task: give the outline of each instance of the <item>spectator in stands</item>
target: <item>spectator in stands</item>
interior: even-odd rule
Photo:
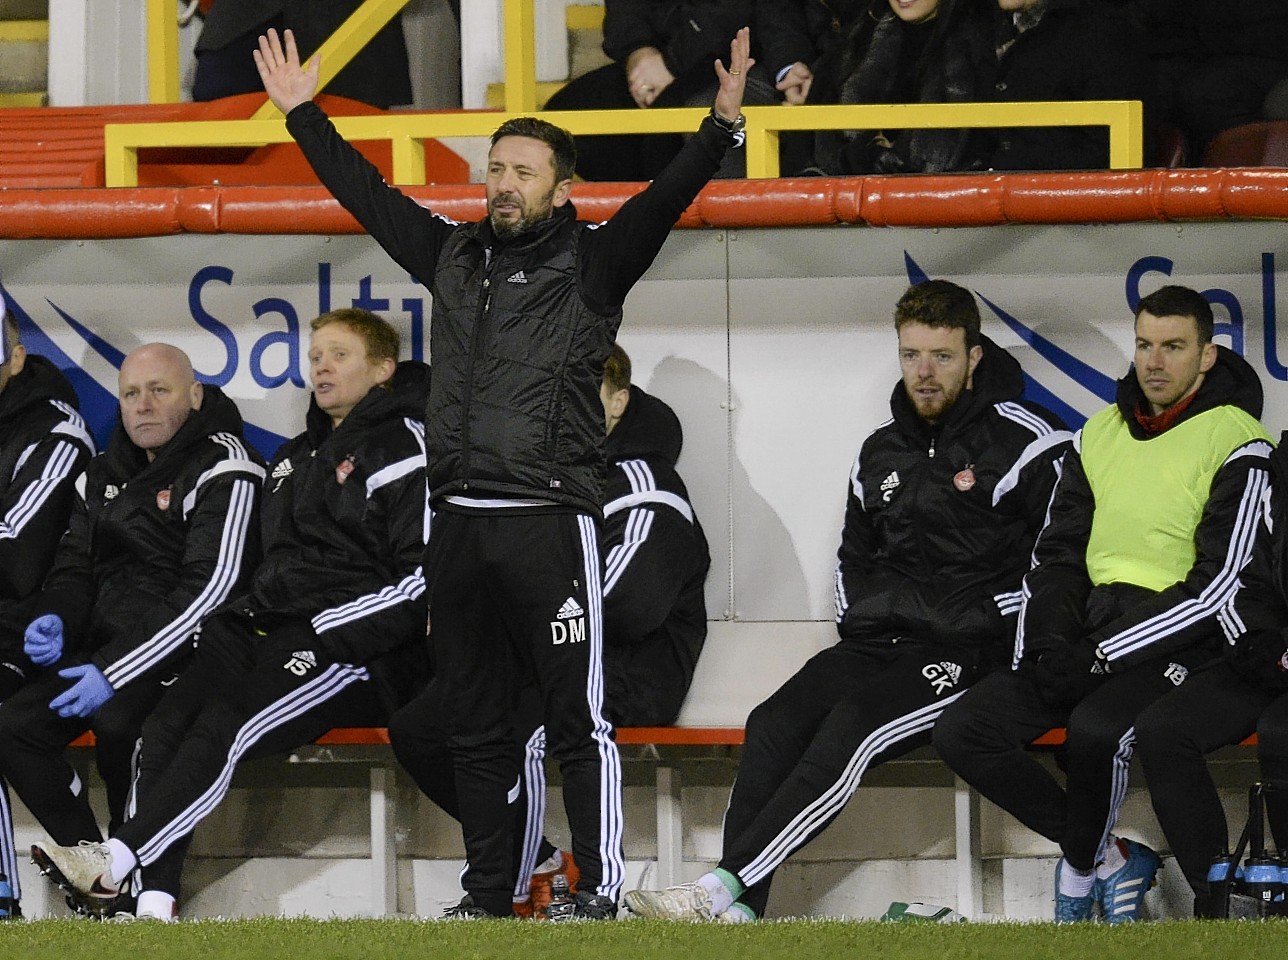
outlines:
[[[197,653],[144,726],[135,799],[130,814],[106,842],[67,847],[68,839],[32,847],[38,867],[89,911],[97,911],[120,890],[137,865],[143,868],[138,915],[174,918],[184,857],[193,829],[221,802],[239,761],[308,744],[331,727],[381,723],[410,692],[427,662],[425,585],[420,564],[429,525],[422,416],[428,386],[429,368],[415,360],[398,363],[399,335],[385,320],[365,310],[347,307],[315,318],[308,353],[312,393],[304,432],[282,446],[268,471],[262,511],[263,561],[244,588],[203,624]]]
[[[1195,897],[1195,916],[1222,916],[1209,888],[1208,873],[1214,858],[1230,850],[1226,816],[1204,756],[1222,746],[1236,744],[1257,732],[1263,782],[1288,786],[1288,634],[1288,448],[1286,435],[1270,457],[1268,502],[1263,497],[1252,558],[1239,575],[1239,587],[1231,607],[1220,619],[1221,634],[1212,645],[1224,647],[1225,656],[1189,678],[1184,684],[1146,709],[1136,720],[1137,747],[1159,823]],[[1279,851],[1288,851],[1288,795],[1281,789],[1266,792],[1266,809]]]
[[[605,493],[603,546],[607,570],[604,581],[604,714],[616,726],[655,726],[673,723],[688,691],[707,631],[704,585],[710,562],[706,540],[676,467],[682,443],[682,428],[671,407],[632,384],[630,358],[617,344],[605,365],[601,393],[608,435],[605,451],[609,468]],[[543,916],[554,876],[562,873],[575,890],[580,872],[570,852],[558,850],[541,835],[545,819],[545,733],[539,699],[531,689],[521,694],[515,720],[517,747],[523,755],[522,793],[516,806],[516,914]],[[436,711],[437,691],[429,690],[399,712],[390,722],[390,738],[398,759],[430,798],[459,820],[451,756]]]
[[[564,800],[582,879],[574,909],[579,919],[613,919],[622,880],[620,759],[602,708],[602,567],[598,526],[605,470],[599,385],[629,291],[652,263],[674,224],[739,140],[742,99],[750,58],[750,31],[743,27],[730,42],[729,65],[712,64],[720,85],[711,112],[666,169],[606,223],[579,224],[570,197],[576,149],[568,132],[536,118],[512,118],[493,134],[485,190],[488,214],[481,222],[459,223],[434,214],[383,181],[379,172],[341,138],[315,103],[318,61],[302,66],[289,31],[284,50],[275,32],[262,39],[257,59],[266,87],[321,181],[393,257],[434,295],[429,341],[437,370],[426,411],[430,484],[437,513],[425,565],[433,622],[432,641],[459,793],[469,868],[462,881],[466,896],[449,914],[468,917],[511,915],[513,883],[510,791],[519,776],[510,707],[515,689],[536,673],[550,752],[560,761]],[[580,630],[586,642],[553,644],[556,623]]]
[[[1221,630],[1251,547],[1271,446],[1259,421],[1263,392],[1254,370],[1238,355],[1213,343],[1213,313],[1200,293],[1168,285],[1141,300],[1136,312],[1134,368],[1118,382],[1117,402],[1089,419],[1063,460],[1062,474],[1026,580],[1013,669],[993,674],[947,710],[935,731],[935,745],[951,767],[986,797],[1062,848],[1055,874],[1055,920],[1065,922],[1091,919],[1097,900],[1102,919],[1113,924],[1137,919],[1160,859],[1143,843],[1115,838],[1112,832],[1125,793],[1137,714],[1186,680],[1191,670],[1220,654]],[[1065,788],[1025,748],[1035,737],[1061,724],[1067,727]]]
[[[361,4],[364,0],[332,0],[322,4],[313,0],[213,0],[196,43],[196,70],[192,100],[205,101],[263,90],[252,56],[259,35],[270,27],[293,30],[304,56],[311,56]],[[384,108],[413,102],[407,50],[399,17],[395,17],[329,82],[326,92]]]
[[[66,529],[76,494],[74,485],[94,451],[93,442],[77,409],[77,398],[66,378],[48,359],[25,351],[15,315],[7,311],[4,294],[0,291],[0,705],[41,676],[42,668],[30,661],[24,651],[23,633],[30,618],[26,606],[51,568],[59,540]],[[13,917],[21,916],[17,859],[9,799],[4,780],[0,778],[0,872],[9,878],[13,892]]]
[[[1140,100],[1146,103],[1147,130],[1154,87],[1145,51],[1147,40],[1124,9],[1105,0],[997,0],[999,8],[1008,15],[998,47],[998,70],[992,99],[1001,102],[1115,100]],[[1106,169],[1109,162],[1108,132],[1105,127],[1033,128],[1004,128],[993,132],[984,165],[997,170]]]
[[[675,3],[658,0],[604,0],[604,51],[613,62],[573,79],[546,102],[546,110],[631,109],[708,106],[718,90],[711,68],[713,60],[727,55],[728,38],[751,21],[751,0],[684,0]],[[577,175],[588,181],[649,181],[655,179],[681,149],[684,138],[678,133],[575,136]],[[744,104],[776,104],[780,99],[763,68],[754,65],[747,78]],[[743,152],[729,151],[716,177],[740,177],[746,172]]]
[[[787,105],[806,104],[814,79],[813,66],[822,53],[844,38],[849,26],[859,17],[867,14],[872,5],[871,0],[755,0],[754,27],[761,38],[759,42],[765,66]]]
[[[845,32],[825,49],[815,66],[806,102],[813,104],[866,104],[972,102],[989,99],[996,63],[994,49],[996,11],[989,0],[872,0],[865,14],[854,19]],[[841,175],[869,173],[936,172],[974,168],[980,164],[978,145],[970,130],[951,129],[818,131],[814,137],[812,174]]]
[[[254,528],[263,464],[242,441],[242,420],[235,404],[216,387],[196,382],[188,356],[173,346],[155,343],[137,348],[124,359],[119,374],[120,421],[105,451],[92,460],[76,485],[81,494],[42,590],[24,605],[25,655],[40,671],[0,706],[0,772],[57,843],[70,844],[102,837],[80,778],[63,756],[67,743],[93,729],[113,829],[124,820],[136,742],[143,723],[190,654],[203,619],[244,582],[259,553]],[[86,446],[78,417],[64,436]]]
[[[1260,0],[1145,0],[1147,30],[1157,76],[1160,121],[1179,127],[1186,136],[1189,156],[1197,161],[1210,141],[1224,130],[1266,119],[1266,100],[1279,82],[1288,78],[1288,5]]]
[[[851,472],[835,587],[839,643],[815,656],[747,719],[745,745],[724,823],[723,853],[717,869],[692,882],[660,892],[637,890],[626,894],[627,908],[644,917],[740,922],[763,916],[774,871],[837,816],[872,767],[925,745],[940,714],[993,665],[1004,659],[1013,637],[1020,587],[1034,539],[1042,524],[1068,437],[1048,412],[1018,399],[1024,384],[1020,366],[1007,352],[981,335],[978,309],[971,292],[945,280],[932,280],[910,287],[894,309],[902,377],[891,397],[892,420],[877,428],[864,442]]]

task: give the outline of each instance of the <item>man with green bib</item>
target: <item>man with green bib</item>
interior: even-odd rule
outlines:
[[[1272,446],[1259,420],[1263,392],[1255,372],[1240,356],[1213,343],[1213,313],[1200,293],[1169,285],[1141,300],[1136,313],[1134,368],[1118,382],[1116,403],[1089,419],[1065,456],[1046,524],[1033,551],[1034,566],[1026,577],[1012,669],[985,678],[947,709],[934,730],[934,743],[947,763],[983,795],[1062,848],[1055,876],[1055,920],[1092,920],[1097,904],[1101,918],[1109,924],[1135,920],[1160,863],[1156,853],[1139,843],[1112,834],[1126,789],[1138,713],[1220,655],[1241,568],[1249,560]],[[1067,727],[1065,787],[1024,747],[1047,728]]]

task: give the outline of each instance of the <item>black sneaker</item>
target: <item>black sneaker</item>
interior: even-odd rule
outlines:
[[[546,916],[551,922],[594,921],[615,920],[618,913],[618,905],[607,897],[594,895],[582,891],[567,897],[567,906],[556,913],[556,903],[553,899]]]
[[[576,896],[577,903],[576,910],[576,919],[597,921],[606,920],[616,920],[618,913],[618,905],[608,897],[579,892]]]
[[[496,916],[482,907],[475,904],[471,894],[466,894],[459,903],[446,909],[443,914],[442,919],[447,920],[468,920],[495,919]]]

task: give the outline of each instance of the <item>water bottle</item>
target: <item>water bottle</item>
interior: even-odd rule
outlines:
[[[1232,872],[1234,860],[1230,853],[1222,853],[1213,859],[1207,875],[1207,881],[1209,885],[1226,882],[1233,883],[1234,879]]]
[[[570,891],[568,882],[564,874],[556,874],[551,881],[551,899],[546,911],[547,920],[551,922],[566,922],[576,919],[576,901]]]
[[[13,912],[13,891],[10,881],[4,873],[0,871],[0,921],[11,919]]]
[[[1272,901],[1282,890],[1278,860],[1267,857],[1254,858],[1250,857],[1245,862],[1244,881],[1248,895],[1268,903]]]

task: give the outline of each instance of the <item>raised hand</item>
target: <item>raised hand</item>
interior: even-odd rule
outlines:
[[[285,115],[296,106],[312,99],[318,88],[320,67],[320,59],[315,55],[305,66],[301,65],[293,32],[289,28],[284,31],[284,49],[275,28],[269,28],[266,35],[259,36],[258,46],[253,55],[258,72],[271,101]]]
[[[718,58],[715,62],[714,67],[720,85],[715,99],[714,110],[722,118],[733,122],[741,113],[747,73],[755,62],[750,55],[750,31],[748,27],[742,27],[731,42],[730,53],[730,65],[727,70]]]

